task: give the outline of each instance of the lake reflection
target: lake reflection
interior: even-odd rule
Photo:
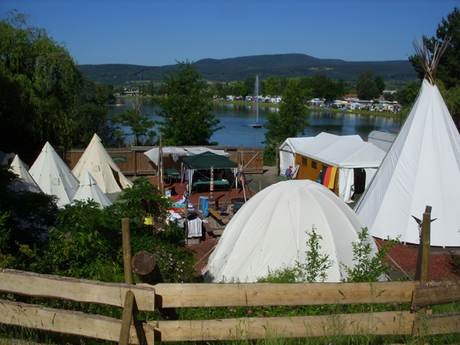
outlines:
[[[378,130],[392,132],[397,132],[399,129],[399,116],[391,117],[360,115],[348,113],[341,113],[322,111],[311,111],[307,114],[308,124],[298,136],[312,136],[324,131],[335,134],[342,135],[346,135],[357,134],[366,140],[369,133],[373,130]],[[221,122],[223,128],[214,133],[211,140],[221,145],[230,146],[259,147],[264,146],[264,142],[265,128],[256,129],[249,126],[255,122],[255,108],[251,106],[228,104],[219,105],[217,103],[214,107],[214,112]],[[160,121],[163,119],[157,115],[159,109],[151,104],[143,104],[143,111],[150,116],[156,121]],[[267,115],[271,112],[279,111],[279,109],[274,107],[260,107],[259,112],[259,120],[262,124],[266,123]],[[129,104],[123,106],[114,108],[109,112],[113,114],[124,111]]]

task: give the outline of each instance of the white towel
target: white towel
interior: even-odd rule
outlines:
[[[189,238],[198,237],[202,237],[202,220],[199,218],[195,218],[195,219],[187,221],[188,237]]]

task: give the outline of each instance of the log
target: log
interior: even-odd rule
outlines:
[[[459,312],[454,314],[424,315],[420,315],[414,323],[415,335],[422,336],[448,334],[460,333],[460,316]]]
[[[390,303],[410,303],[412,299],[412,294],[417,283],[412,281],[402,282],[354,283],[319,283],[275,284],[266,283],[244,284],[158,284],[154,286],[157,299],[158,307],[165,308],[190,307],[214,307],[237,306],[279,306],[335,304],[368,304],[373,303],[377,304]]]
[[[157,321],[155,328],[156,339],[167,342],[178,341],[199,341],[234,340],[277,338],[298,338],[315,336],[358,335],[362,334],[385,335],[402,335],[411,334],[414,319],[414,315],[407,311],[390,312],[347,314],[316,316],[257,318],[223,319],[219,320],[181,321]]]
[[[412,309],[415,310],[422,307],[439,304],[443,304],[455,302],[460,302],[460,282],[441,282],[435,284],[431,283],[421,284],[415,288],[413,300],[412,305]]]
[[[119,337],[121,326],[121,321],[117,319],[78,312],[47,308],[41,306],[9,301],[0,300],[0,323],[3,324],[73,335],[117,342]],[[145,323],[143,327],[149,345],[154,343],[154,336],[152,327]],[[129,344],[138,344],[135,327],[130,327],[129,340]]]
[[[122,283],[105,283],[97,281],[86,280],[48,275],[6,269],[0,271],[0,291],[27,296],[58,298],[77,302],[103,304],[119,307],[123,307],[124,301],[124,297],[127,291],[131,291],[134,293],[139,310],[149,311],[153,311],[155,307],[155,293],[153,288],[145,285],[141,286],[130,285]]]

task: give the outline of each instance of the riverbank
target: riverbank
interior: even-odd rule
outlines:
[[[331,108],[326,108],[310,106],[305,105],[305,108],[312,111],[323,112],[344,113],[360,115],[367,116],[372,116],[398,118],[401,116],[405,117],[407,111],[403,110],[397,113],[384,111],[380,112],[358,109],[354,110],[347,110]],[[234,101],[214,101],[215,104],[223,105],[227,105],[231,104],[237,106],[255,106],[255,102],[248,102],[240,100],[236,100]],[[260,108],[264,109],[275,108],[279,110],[280,104],[267,103],[259,103]]]

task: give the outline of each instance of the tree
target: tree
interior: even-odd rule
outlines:
[[[436,77],[439,85],[442,90],[443,96],[449,108],[450,113],[457,124],[460,122],[460,115],[458,89],[460,86],[460,10],[456,8],[445,18],[443,18],[436,31],[436,35],[432,37],[422,36],[423,43],[432,54],[436,44],[441,45],[446,39],[450,39],[446,49],[439,62]],[[420,59],[417,55],[412,55],[409,59],[418,74],[420,79],[423,79],[425,74]]]
[[[178,70],[170,74],[165,81],[165,86],[166,96],[158,101],[161,108],[159,115],[164,118],[164,122],[160,124],[160,127],[165,143],[172,145],[205,145],[210,143],[210,138],[215,131],[222,128],[218,126],[219,121],[212,112],[212,96],[208,91],[207,87],[201,76],[191,63],[179,63]]]
[[[29,161],[40,149],[45,141],[51,142],[60,149],[67,149],[74,145],[82,145],[87,143],[86,139],[96,131],[106,131],[106,99],[99,98],[105,93],[96,94],[97,86],[83,78],[72,58],[64,47],[60,46],[41,29],[27,27],[20,15],[11,17],[8,21],[0,21],[0,111],[0,146],[3,150],[16,152]],[[91,131],[90,135],[85,131]]]
[[[460,81],[460,9],[456,8],[445,18],[443,18],[436,31],[436,35],[432,37],[423,36],[422,40],[432,54],[436,43],[440,44],[450,37],[450,41],[439,63],[437,73],[437,79],[442,81],[447,89],[458,86]],[[413,55],[408,58],[421,79],[423,79],[425,73],[417,55]]]
[[[282,95],[284,91],[288,81],[285,77],[270,76],[263,80],[262,83],[262,91],[264,95],[271,95],[273,96],[278,95]]]
[[[151,144],[155,135],[155,131],[151,128],[154,126],[154,121],[150,119],[147,115],[142,113],[140,103],[137,98],[133,103],[132,108],[114,117],[113,122],[117,123],[123,126],[131,128],[131,134],[134,138],[134,145],[146,145]]]
[[[385,88],[385,83],[383,77],[379,76],[378,75],[375,79],[375,82],[380,95],[382,94]]]
[[[282,102],[280,106],[280,111],[271,113],[268,114],[268,120],[266,126],[267,130],[265,137],[267,146],[266,150],[268,155],[274,155],[276,148],[288,137],[294,137],[306,127],[307,123],[305,113],[304,99],[300,85],[298,80],[290,79],[282,97]]]
[[[396,97],[399,103],[404,106],[410,106],[415,100],[418,94],[420,87],[420,82],[414,81],[407,83],[402,89],[398,91]]]
[[[384,86],[383,79],[381,80],[374,76],[373,72],[369,71],[360,75],[357,81],[356,90],[357,88],[357,94],[359,99],[367,100],[371,100],[380,96],[381,92],[380,87],[383,91]]]
[[[343,81],[335,81],[328,77],[324,75],[317,75],[312,77],[311,81],[311,85],[314,97],[324,98],[328,101],[331,101],[340,97],[344,94],[344,85]]]

